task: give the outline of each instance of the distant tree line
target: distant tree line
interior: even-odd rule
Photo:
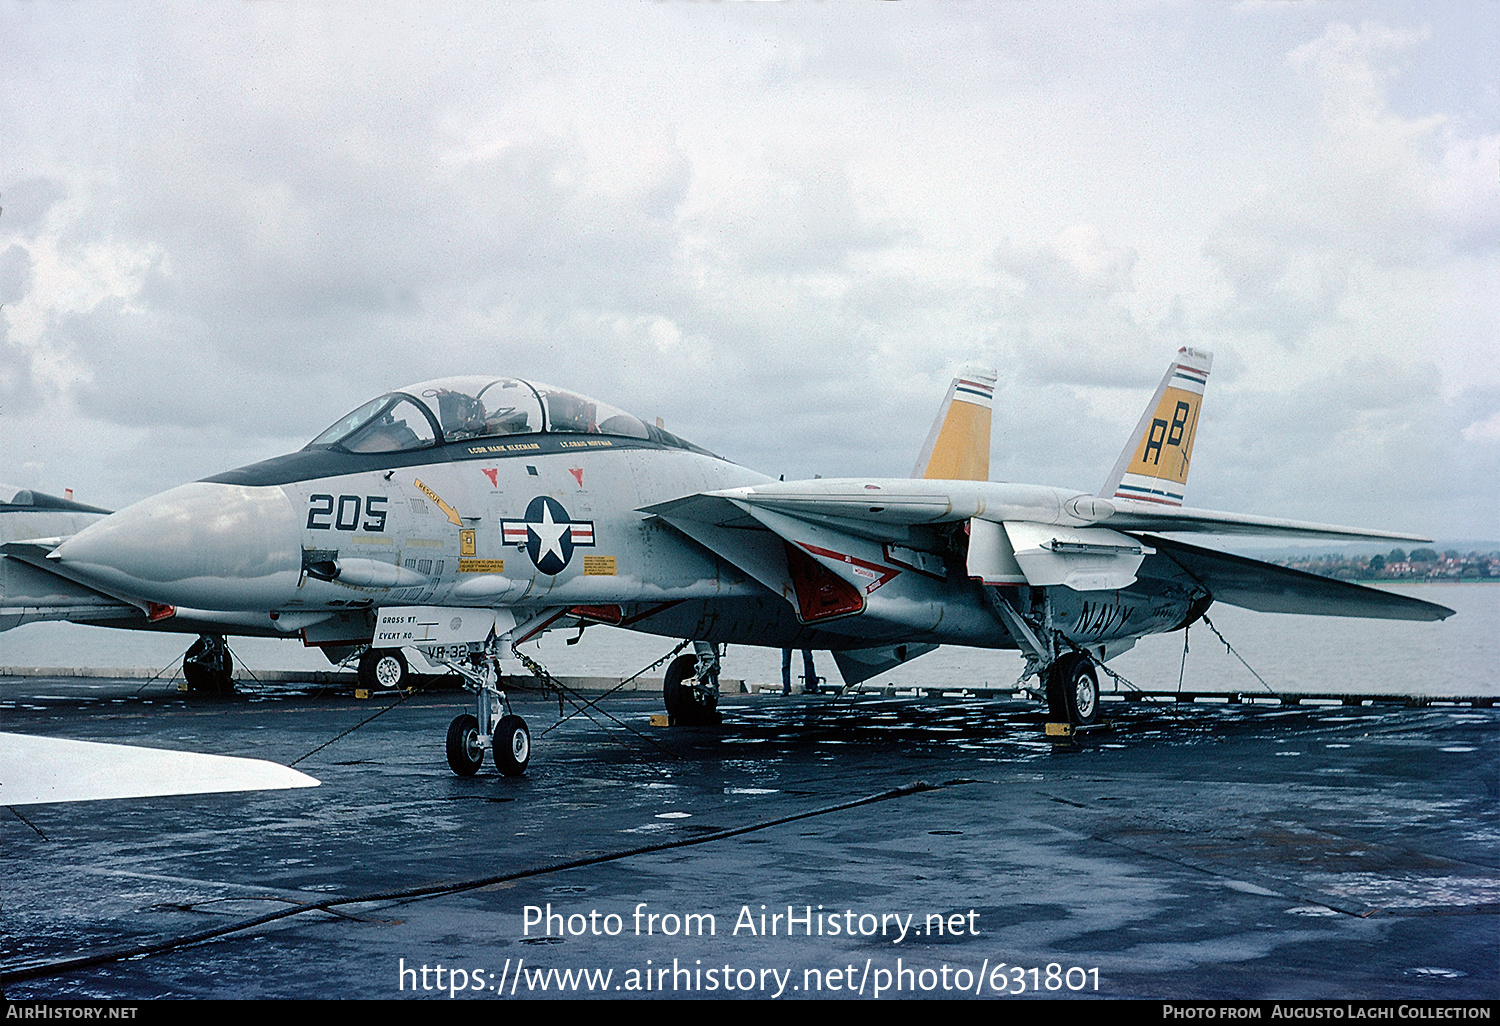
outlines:
[[[1484,553],[1449,550],[1440,553],[1429,546],[1408,552],[1397,547],[1385,555],[1357,556],[1327,554],[1319,557],[1302,557],[1277,560],[1277,564],[1322,575],[1343,579],[1371,578],[1384,579],[1450,580],[1457,579],[1471,580],[1500,579],[1500,552]]]

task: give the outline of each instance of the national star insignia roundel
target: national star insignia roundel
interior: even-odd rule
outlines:
[[[505,545],[523,545],[531,560],[540,572],[555,576],[569,565],[576,546],[594,546],[594,526],[592,521],[574,521],[558,501],[548,496],[536,496],[528,505],[523,520],[502,520],[502,540]]]

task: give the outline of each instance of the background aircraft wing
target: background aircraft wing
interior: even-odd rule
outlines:
[[[0,735],[0,806],[7,806],[109,799],[292,788],[317,786],[320,781],[290,768],[262,760],[6,733]]]
[[[1455,611],[1431,602],[1203,548],[1170,539],[1144,535],[1139,537],[1156,550],[1141,569],[1141,575],[1157,578],[1185,577],[1204,586],[1216,601],[1264,612],[1430,621],[1443,620]]]

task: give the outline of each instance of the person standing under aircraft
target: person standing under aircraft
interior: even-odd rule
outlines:
[[[818,679],[816,675],[812,653],[811,649],[802,649],[802,654],[804,666],[804,693],[811,694],[819,693]],[[790,695],[791,691],[790,680],[790,669],[792,653],[792,648],[782,648],[782,659],[783,695]]]

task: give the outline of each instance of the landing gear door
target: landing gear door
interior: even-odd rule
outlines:
[[[467,607],[404,606],[381,608],[378,613],[373,647],[379,648],[412,647],[418,649],[430,663],[455,652],[460,659],[471,650],[471,646],[482,645],[494,632],[502,636],[513,629],[515,621],[511,611]]]
[[[968,547],[966,559],[968,576],[988,585],[1028,583],[1027,578],[1017,560],[1004,526],[997,522],[974,518],[968,522]]]

